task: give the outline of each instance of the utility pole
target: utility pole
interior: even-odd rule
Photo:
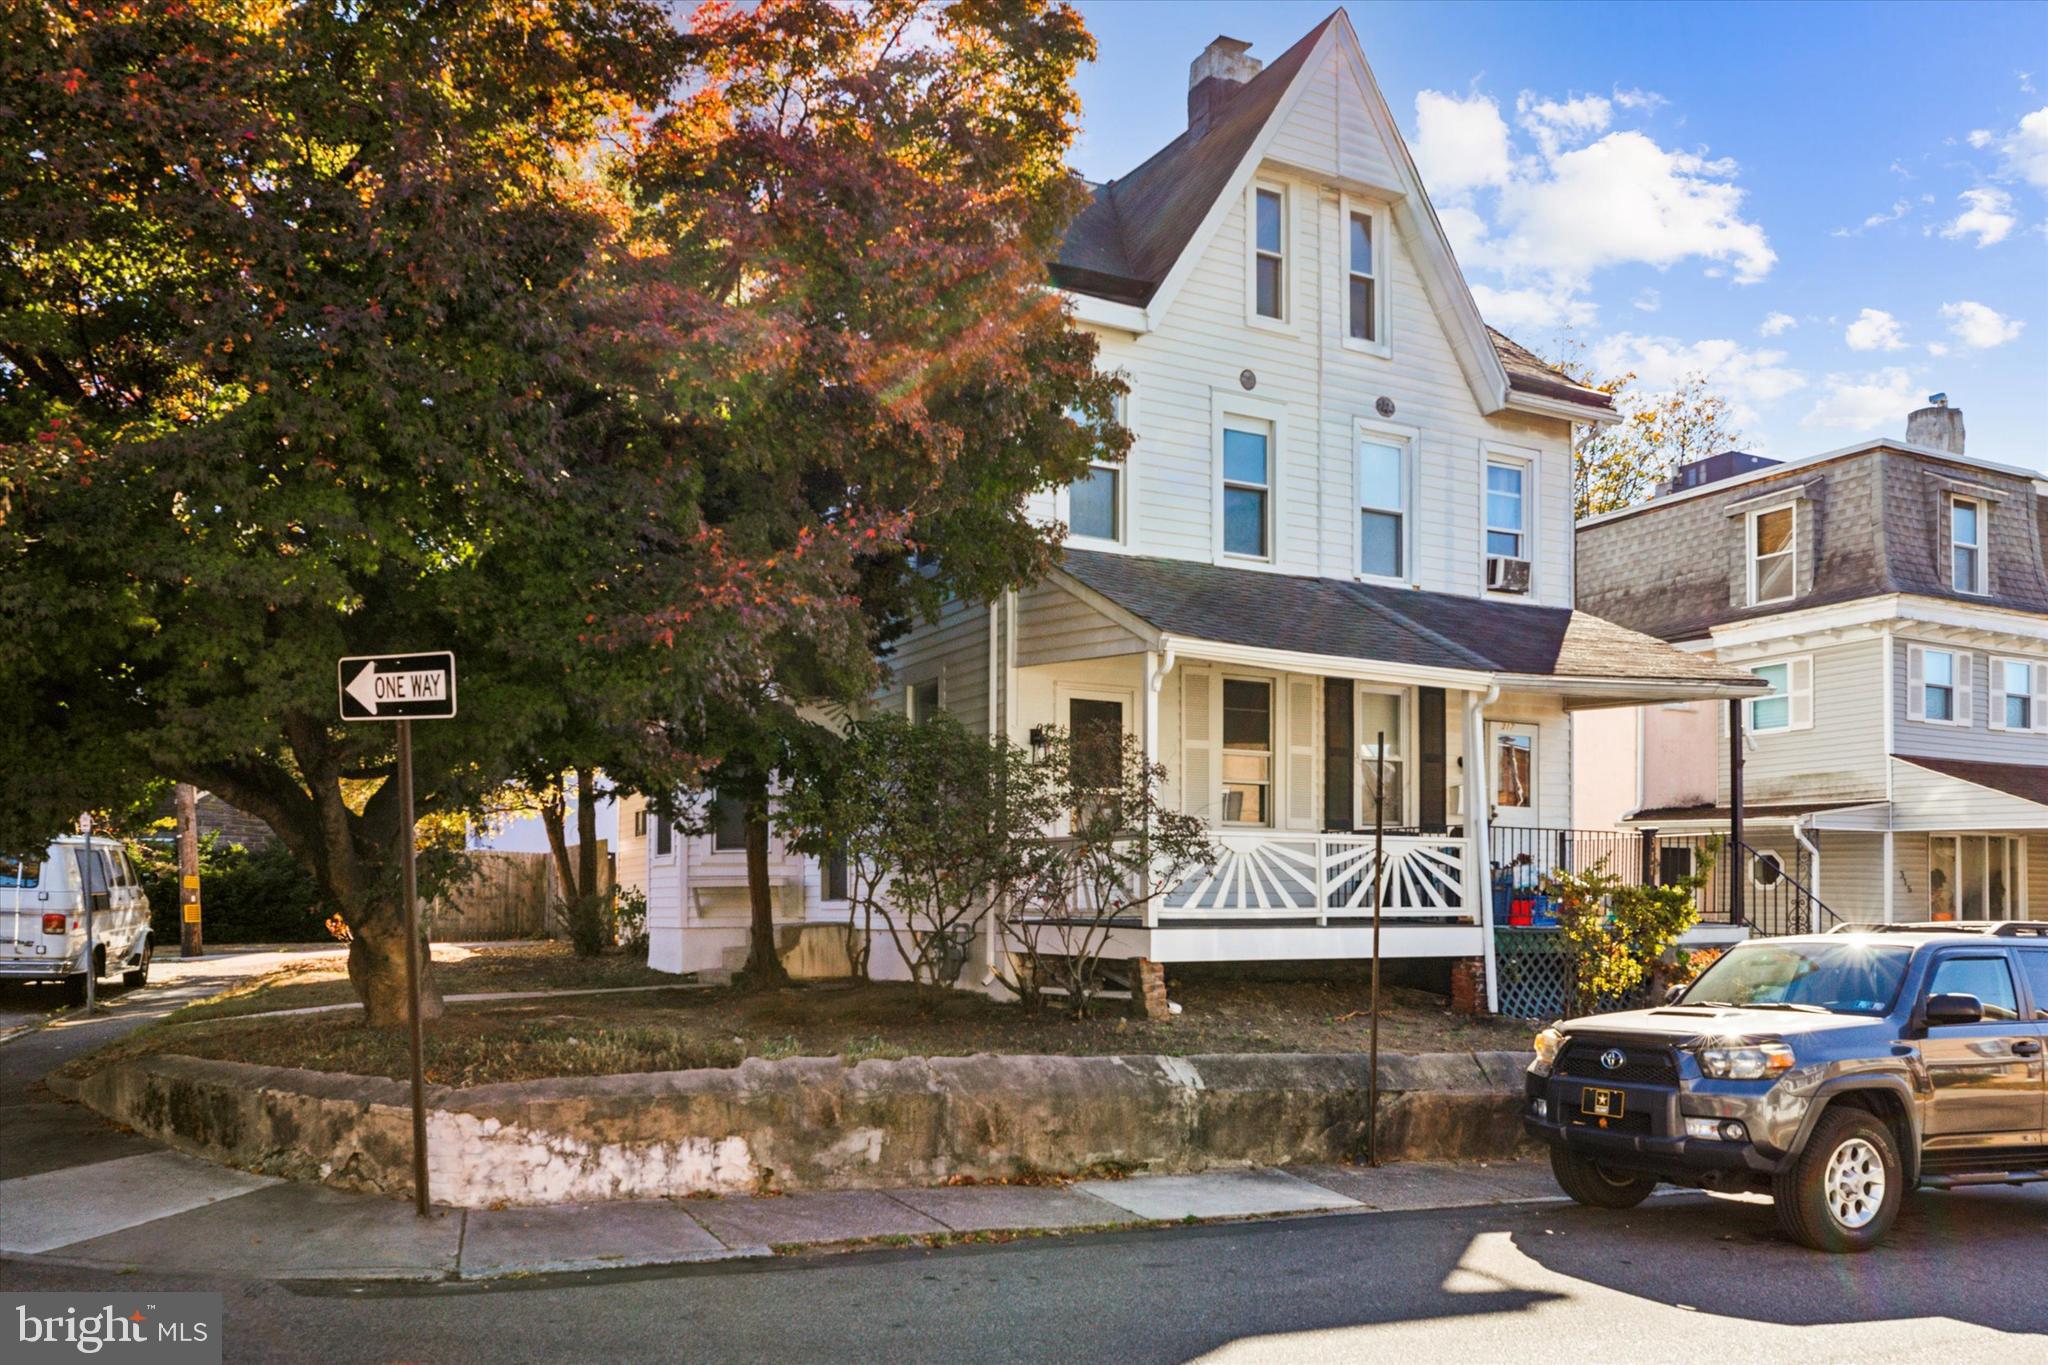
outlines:
[[[181,957],[188,958],[203,957],[201,893],[196,802],[197,790],[193,784],[180,782],[175,789],[176,833],[181,912],[180,935]]]

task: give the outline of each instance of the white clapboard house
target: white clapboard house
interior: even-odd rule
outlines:
[[[1069,527],[1063,562],[1044,582],[992,602],[956,602],[897,646],[879,705],[921,715],[935,708],[1024,744],[1038,727],[1125,731],[1169,769],[1173,800],[1209,821],[1223,856],[1117,932],[1110,957],[1160,963],[1356,959],[1368,952],[1370,740],[1387,734],[1386,953],[1466,962],[1468,983],[1491,954],[1494,867],[1570,823],[1570,723],[1574,709],[1747,694],[1753,677],[1574,610],[1571,441],[1575,424],[1615,421],[1609,401],[1551,369],[1483,322],[1350,22],[1340,10],[1267,65],[1236,40],[1217,38],[1191,64],[1187,130],[1129,174],[1097,187],[1049,270],[1079,322],[1101,337],[1101,363],[1128,379],[1129,460],[1042,498],[1036,512]],[[647,825],[644,810],[621,821],[620,878],[647,887],[654,966],[683,972],[736,965],[746,937],[745,875],[738,828],[692,838]],[[832,868],[778,855],[776,901],[801,967],[805,926],[844,917]]]

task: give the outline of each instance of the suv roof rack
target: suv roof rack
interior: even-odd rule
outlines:
[[[1844,923],[1832,927],[1826,932],[1833,934],[1905,933],[1958,933],[2009,938],[2022,936],[2048,938],[2048,921],[1939,921],[1892,923]]]

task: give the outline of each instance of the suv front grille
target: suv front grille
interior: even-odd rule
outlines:
[[[1569,1043],[1560,1055],[1556,1075],[1613,1082],[1675,1086],[1678,1082],[1677,1065],[1668,1050],[1633,1045],[1611,1044],[1587,1040]],[[1605,1066],[1601,1059],[1610,1050],[1622,1052],[1624,1059],[1621,1066],[1611,1069]]]

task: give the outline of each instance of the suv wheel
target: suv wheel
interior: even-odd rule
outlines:
[[[1857,1108],[1832,1108],[1823,1114],[1802,1154],[1774,1181],[1774,1199],[1781,1227],[1790,1237],[1811,1248],[1836,1252],[1861,1252],[1877,1245],[1895,1219],[1904,1195],[1903,1169],[1891,1131],[1872,1114]]]
[[[1637,1206],[1654,1191],[1657,1181],[1646,1175],[1614,1169],[1572,1151],[1560,1144],[1551,1147],[1551,1164],[1557,1183],[1571,1199],[1585,1206],[1615,1210],[1625,1210]]]

